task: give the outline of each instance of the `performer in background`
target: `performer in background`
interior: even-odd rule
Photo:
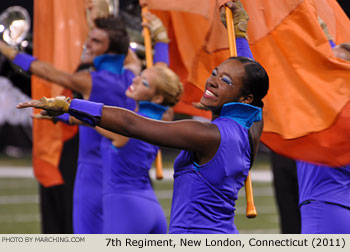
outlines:
[[[331,167],[324,165],[314,164],[302,161],[297,161],[297,169],[299,188],[299,205],[301,216],[301,233],[306,234],[350,234],[350,165],[346,165],[342,167]],[[350,63],[350,43],[346,43],[335,46],[330,38],[334,56]]]
[[[155,233],[167,233],[167,225],[166,218],[153,190],[148,173],[157,154],[158,147],[137,139],[129,138],[115,134],[97,127],[98,132],[108,138],[112,139],[112,143],[107,150],[108,156],[104,159],[103,184],[103,199],[104,233],[113,233],[117,234],[122,233],[138,234]],[[168,106],[173,106],[178,102],[183,90],[183,88],[178,76],[168,68],[156,65],[143,71],[140,76],[134,78],[133,82],[126,92],[127,96],[137,101],[137,114],[156,120],[160,120],[168,109]]]
[[[86,48],[83,55],[92,59],[96,70],[92,72],[79,72],[72,74],[66,73],[58,70],[49,64],[38,60],[28,55],[20,53],[4,44],[0,42],[0,50],[3,54],[25,70],[29,70],[34,74],[49,81],[81,93],[84,99],[100,102],[111,105],[116,105],[133,109],[134,105],[132,101],[125,96],[125,91],[131,83],[134,76],[140,72],[141,66],[140,62],[129,48],[129,41],[123,21],[117,17],[109,16],[106,18],[99,18],[95,19],[95,28],[90,31],[85,44]],[[101,158],[100,147],[102,136],[93,129],[85,126],[79,126],[79,146],[78,169],[74,187],[73,206],[73,223],[74,233],[102,233],[102,162]],[[68,121],[68,115],[64,115],[59,119],[63,121]]]
[[[96,57],[91,52],[92,45],[87,39],[86,47],[83,53],[82,59],[84,62],[83,66],[91,66],[85,62],[88,62],[93,61],[95,66],[99,64],[102,61],[99,75],[94,72],[90,74],[99,76],[94,79],[95,83],[95,93],[99,93],[101,97],[99,99],[104,101],[106,104],[123,106],[126,97],[125,92],[130,83],[128,78],[123,79],[123,75],[118,75],[117,78],[122,77],[119,84],[114,83],[116,78],[111,78],[112,74],[108,72],[112,72],[122,66],[115,67],[115,63],[118,63],[112,55],[107,56],[103,55]],[[79,215],[74,218],[75,227],[74,232],[97,232],[95,231],[76,231],[79,230],[92,230],[96,228],[91,226],[91,229],[85,228],[89,223],[86,218],[82,223],[81,227],[76,225],[76,220],[81,218],[87,214],[81,214],[76,209],[81,206],[82,209],[87,208],[91,208],[90,205],[95,204],[97,209],[97,204],[101,199],[96,196],[95,199],[92,198],[88,204],[82,202],[82,198],[75,195],[80,195],[83,193],[76,193],[83,188],[88,187],[89,181],[95,184],[94,191],[95,195],[97,195],[98,189],[96,185],[99,178],[101,181],[98,183],[102,183],[102,160],[107,160],[107,155],[111,141],[105,138],[103,138],[95,142],[100,145],[100,149],[101,163],[97,162],[95,167],[101,166],[101,170],[93,171],[100,173],[94,176],[88,177],[89,172],[85,171],[84,175],[78,176],[75,187],[74,202],[75,207],[74,212],[74,216]],[[169,41],[167,37],[165,28],[157,17],[147,12],[146,17],[149,21],[149,24],[153,41],[155,44],[155,56],[154,58],[155,64],[162,66],[167,66],[168,62],[167,45]],[[54,121],[62,121],[67,123],[71,123],[68,114],[56,117],[52,117]],[[83,147],[84,151],[87,148],[91,150],[90,155],[100,151],[90,144],[90,147],[86,146]],[[92,132],[93,130],[81,124],[80,130],[86,133],[85,131]],[[85,159],[87,159],[87,162],[91,162],[90,158],[87,158],[89,153],[87,153],[84,158],[81,158],[81,163],[86,163]],[[125,102],[132,104],[128,108],[132,108],[134,103],[129,100]],[[99,213],[98,218],[98,223],[103,222]],[[95,131],[92,136],[100,136]],[[101,215],[103,211],[101,205],[99,212]],[[126,71],[129,76],[134,76],[129,73],[131,72]],[[106,69],[108,73],[100,71]],[[87,139],[84,139],[85,144],[87,145]],[[100,29],[102,24],[97,24]],[[104,19],[105,18],[100,18],[95,21]],[[81,177],[83,177],[83,182],[81,182]],[[108,17],[106,19],[110,19],[113,17]],[[109,95],[105,95],[107,91]],[[102,185],[98,187],[102,189]]]
[[[40,185],[40,198],[41,220],[42,229],[43,233],[51,233],[55,234],[66,233],[73,233],[73,199],[74,183],[77,170],[79,149],[79,130],[77,133],[69,139],[64,142],[63,145],[59,163],[59,169],[62,175],[64,182],[64,184],[58,186],[46,187]],[[98,17],[106,17],[110,14],[106,0],[96,0],[98,1],[85,0],[86,20],[89,26],[90,30],[94,28],[94,19]],[[93,66],[93,57],[87,57],[85,54],[85,50],[83,50],[80,65],[77,67],[76,72],[85,71],[90,72],[95,70]],[[83,98],[80,93],[73,91],[73,98]],[[51,118],[55,123],[59,122],[61,118]],[[33,118],[39,118],[36,114]]]
[[[166,233],[167,229],[166,218],[153,190],[148,173],[156,156],[158,151],[158,147],[136,139],[129,139],[97,127],[97,131],[107,138],[113,140],[106,143],[108,144],[103,150],[103,211],[104,233],[131,233],[135,234],[152,233]],[[126,96],[136,101],[136,112],[140,115],[157,120],[164,118],[164,113],[178,102],[183,91],[179,78],[173,71],[165,66],[169,64],[168,59],[168,50],[159,51],[159,45],[156,46],[155,65],[145,70],[138,76],[134,78],[132,83],[126,91]],[[154,15],[149,12],[144,14],[153,35],[153,42],[158,43],[168,43],[169,41],[166,30],[161,21]]]
[[[317,175],[318,173],[316,167],[312,168],[313,165],[305,162],[298,161],[298,167],[296,161],[277,154],[272,152],[271,156],[274,179],[274,187],[276,195],[277,204],[278,204],[281,223],[281,229],[282,233],[305,233],[305,222],[310,222],[311,220],[300,215],[301,203],[305,201],[305,198],[313,197],[310,189],[313,187],[317,188],[317,183],[324,183],[317,180],[312,183],[308,180]],[[324,34],[327,38],[332,48],[335,57],[348,61],[350,61],[350,52],[349,54],[350,47],[348,42],[337,46],[334,44],[333,39],[328,30],[326,23],[318,16],[318,21],[323,30]],[[319,232],[314,229],[311,231],[307,231],[307,232]],[[326,177],[331,174],[323,175]],[[329,177],[329,181],[333,180]],[[311,196],[307,194],[311,192]],[[314,224],[318,223],[314,220]],[[301,170],[299,167],[304,167]],[[316,188],[311,191],[316,191]],[[323,199],[326,200],[326,195]],[[321,190],[319,193],[322,195]],[[323,167],[321,164],[319,167]],[[309,166],[311,168],[305,168]]]

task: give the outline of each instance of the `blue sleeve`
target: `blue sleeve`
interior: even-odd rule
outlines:
[[[99,122],[101,118],[102,114],[103,104],[79,99],[73,99],[71,102],[68,112],[69,114],[86,123],[91,126],[95,127]]]
[[[30,70],[30,66],[32,62],[36,60],[36,58],[28,54],[24,53],[18,53],[15,57],[13,61],[14,64],[20,67],[25,71],[29,71]]]
[[[166,63],[169,67],[169,57],[168,50],[169,52],[168,43],[161,42],[157,42],[155,45],[155,50],[153,63],[162,62]]]
[[[236,38],[237,55],[240,56],[247,57],[253,59],[254,59],[247,40],[246,38]]]
[[[331,40],[329,40],[329,41],[331,48],[333,48],[337,45]]]

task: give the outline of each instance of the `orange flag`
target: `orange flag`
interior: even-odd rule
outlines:
[[[84,9],[84,0],[78,0],[72,1],[66,0],[34,0],[34,29],[33,42],[34,56],[43,61],[53,64],[57,69],[68,72],[73,72],[79,63],[83,43],[87,34],[87,26],[85,22]],[[77,132],[77,127],[68,126],[60,123],[54,124],[50,121],[42,120],[33,120],[33,163],[34,173],[39,182],[46,187],[62,184],[64,182],[58,168],[63,142],[73,136]],[[32,78],[32,99],[38,99],[44,96],[53,97],[60,95],[70,96],[71,92],[34,76]]]
[[[221,23],[218,10],[219,6],[217,0],[178,0],[174,1],[160,0],[140,0],[141,5],[146,4],[150,10],[160,17],[167,29],[170,40],[169,48],[170,62],[170,66],[180,77],[184,85],[184,93],[182,98],[178,105],[174,108],[175,112],[193,115],[200,115],[208,118],[212,117],[210,113],[196,109],[192,106],[192,102],[198,102],[203,93],[206,79],[210,76],[211,72],[216,66],[229,57],[227,32],[225,28]]]
[[[264,115],[265,121],[264,131],[261,140],[274,151],[294,159],[303,160],[315,163],[322,163],[334,166],[338,166],[350,163],[350,150],[349,146],[350,134],[350,103],[350,64],[334,57],[327,39],[317,21],[318,15],[328,24],[329,30],[338,44],[343,42],[350,41],[349,21],[335,0],[288,0],[278,1],[279,6],[268,7],[271,1],[267,0],[259,1],[242,1],[251,18],[248,28],[251,47],[255,59],[263,65],[269,74],[271,86],[265,101]]]
[[[350,163],[349,132],[348,108],[350,84],[350,64],[334,57],[329,44],[318,22],[318,15],[327,23],[336,43],[350,42],[350,22],[335,0],[241,0],[250,17],[248,28],[249,42],[255,59],[263,65],[270,77],[270,90],[265,100],[264,114],[265,124],[262,141],[274,151],[293,158],[335,166]],[[197,114],[190,106],[193,101],[198,101],[201,96],[205,81],[214,67],[228,57],[226,32],[218,17],[218,7],[228,0],[171,1],[153,0],[142,0],[140,4],[147,3],[150,9],[160,10],[156,13],[164,22],[170,35],[170,65],[181,77],[185,85],[185,94],[181,103],[176,107],[176,111],[191,114]]]

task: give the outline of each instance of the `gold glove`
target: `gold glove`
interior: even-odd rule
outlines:
[[[44,97],[38,100],[34,100],[27,102],[21,103],[17,105],[17,108],[21,109],[31,107],[45,110],[47,112],[42,114],[44,115],[53,116],[57,116],[65,113],[68,112],[70,104],[70,98],[67,98],[63,96],[58,96],[55,98],[48,98]]]
[[[318,18],[319,23],[325,34],[328,40],[334,41],[333,40],[333,38],[330,34],[328,30],[327,24],[319,17]]]
[[[240,1],[236,0],[238,1],[232,1],[225,3],[225,5],[220,7],[220,15],[222,23],[227,27],[226,23],[226,19],[225,6],[228,6],[231,10],[233,14],[234,24],[235,36],[239,38],[240,37],[247,38],[247,26],[249,18],[248,14],[243,7],[243,6]]]
[[[70,98],[67,98],[63,96],[58,96],[55,98],[48,98],[44,97],[39,100],[43,105],[43,109],[45,109],[46,110],[48,115],[51,116],[57,116],[62,114],[68,112],[70,104]]]
[[[142,24],[150,29],[150,30],[152,41],[155,43],[160,42],[169,43],[170,39],[169,41],[168,35],[166,29],[163,24],[161,20],[156,16],[149,12],[147,12],[142,16],[149,22],[145,24],[146,23]]]

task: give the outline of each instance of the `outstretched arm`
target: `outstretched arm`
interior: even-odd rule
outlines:
[[[0,41],[0,52],[6,57],[11,60],[17,65],[26,71],[30,70],[33,74],[38,76],[49,81],[78,92],[83,94],[86,98],[90,95],[92,83],[90,74],[86,72],[76,73],[72,74],[57,70],[57,69],[50,64],[39,60],[29,55],[23,53],[19,53],[16,49],[10,47],[3,42]]]
[[[77,92],[81,93],[84,97],[84,98],[89,97],[92,87],[92,83],[91,76],[89,72],[79,72],[71,74],[58,70],[50,64],[42,61],[37,60],[32,63],[30,67],[30,71],[37,76],[59,85]]]
[[[220,144],[220,133],[216,125],[209,123],[190,120],[186,120],[171,122],[166,122],[148,119],[128,110],[116,107],[104,106],[102,104],[85,101],[83,100],[73,99],[70,105],[67,101],[63,100],[56,101],[55,99],[34,100],[26,103],[22,103],[17,106],[19,108],[33,107],[47,110],[50,113],[55,115],[66,112],[75,117],[93,126],[99,126],[110,131],[129,137],[137,138],[155,145],[164,146],[173,148],[189,150],[198,153],[199,164],[202,164],[210,160],[215,154]]]
[[[119,108],[104,106],[102,110],[102,114],[101,119],[98,125],[109,130],[129,137],[133,137],[157,145],[181,149],[187,149],[199,153],[208,152],[208,149],[219,146],[220,138],[219,131],[216,126],[210,123],[205,123],[192,120],[184,120],[172,122],[168,122],[152,120],[145,118],[127,110]]]

